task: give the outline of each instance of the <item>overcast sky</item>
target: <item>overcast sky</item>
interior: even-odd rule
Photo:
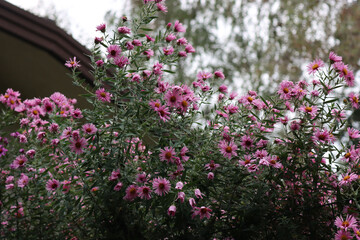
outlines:
[[[5,0],[17,6],[34,13],[43,16],[47,13],[55,13],[59,16],[62,27],[66,28],[72,33],[73,37],[85,45],[91,46],[92,41],[95,35],[95,29],[97,25],[104,22],[104,17],[107,11],[111,9],[114,10],[119,9],[119,13],[123,14],[123,10],[126,6],[127,0],[103,0],[99,1],[89,0]]]

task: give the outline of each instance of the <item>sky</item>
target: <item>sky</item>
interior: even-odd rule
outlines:
[[[34,14],[42,16],[55,13],[59,17],[60,27],[64,28],[73,35],[74,38],[84,45],[91,46],[93,39],[96,34],[96,26],[104,22],[104,17],[107,11],[119,9],[119,14],[123,14],[128,6],[129,1],[125,0],[103,0],[99,1],[87,0],[5,0],[19,7],[34,13]]]

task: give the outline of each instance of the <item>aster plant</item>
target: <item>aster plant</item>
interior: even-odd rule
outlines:
[[[196,51],[182,35],[186,28],[178,21],[166,25],[162,31],[155,33],[147,26],[155,19],[158,12],[167,12],[163,1],[146,1],[138,19],[126,20],[115,32],[109,33],[104,23],[95,28],[101,36],[95,37],[92,59],[94,86],[90,87],[81,80],[77,70],[80,66],[75,57],[64,64],[72,70],[73,82],[87,91],[86,97],[92,108],[83,110],[76,108],[76,100],[57,92],[48,97],[22,100],[19,92],[9,89],[0,96],[0,100],[5,107],[1,120],[0,155],[0,204],[1,218],[0,237],[6,239],[262,239],[348,239],[360,236],[358,226],[359,150],[354,143],[360,136],[359,131],[347,126],[346,111],[359,107],[359,96],[353,92],[347,97],[338,97],[336,89],[354,85],[353,73],[336,53],[330,53],[328,61],[318,59],[308,65],[307,70],[314,81],[283,81],[278,88],[277,95],[266,99],[253,90],[239,97],[236,92],[229,93],[228,86],[217,83],[227,78],[220,70],[199,72],[191,86],[176,84],[168,80],[168,75],[176,71],[176,62]],[[16,123],[20,127],[17,131],[8,133],[6,126]]]

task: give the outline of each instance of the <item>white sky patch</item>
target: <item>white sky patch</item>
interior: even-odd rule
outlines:
[[[109,9],[116,10],[123,13],[130,1],[102,0],[102,1],[76,0],[24,0],[7,0],[8,2],[33,13],[40,16],[44,16],[50,12],[58,14],[61,23],[60,27],[68,29],[75,39],[88,47],[92,46],[93,40],[95,36],[96,26],[104,22],[104,16]]]

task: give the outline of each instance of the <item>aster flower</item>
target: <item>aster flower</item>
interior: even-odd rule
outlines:
[[[152,191],[148,186],[142,186],[138,188],[137,192],[138,196],[142,199],[146,199],[147,200],[151,199],[151,195],[150,195]]]
[[[97,90],[96,89],[95,93],[98,99],[99,100],[103,102],[109,102],[111,101],[112,93],[111,95],[108,91],[107,93],[104,88],[101,88]]]
[[[147,42],[153,42],[156,40],[147,34],[145,36],[147,40]]]
[[[197,198],[204,198],[202,196],[205,194],[201,193],[200,189],[196,189],[195,188],[194,193]]]
[[[121,182],[119,182],[115,185],[114,190],[116,191],[120,191],[122,189],[123,183]]]
[[[167,9],[168,8],[164,5],[160,3],[158,3],[156,4],[158,11],[164,12],[164,13],[168,12]]]
[[[325,129],[320,129],[316,128],[312,137],[312,140],[316,143],[320,142],[321,143],[333,143],[335,140],[334,136]]]
[[[234,156],[237,156],[236,150],[238,149],[237,145],[232,141],[229,142],[225,140],[221,140],[218,146],[220,149],[220,151],[223,155],[225,157],[229,159],[230,159]]]
[[[74,68],[74,69],[81,66],[79,63],[79,61],[76,61],[76,57],[75,56],[72,60],[71,57],[67,62],[66,60],[65,66],[69,68]]]
[[[17,183],[18,185],[18,187],[23,188],[27,185],[29,181],[29,177],[23,173],[21,173],[20,177]]]
[[[60,182],[58,180],[54,179],[50,179],[46,184],[46,190],[50,191],[48,192],[54,191],[60,186]]]
[[[176,210],[176,206],[172,205],[168,208],[168,215],[171,216],[175,216]]]
[[[6,152],[9,150],[7,149],[2,145],[0,145],[0,157],[5,156]]]
[[[121,57],[116,57],[114,60],[114,64],[118,66],[119,68],[123,68],[130,63],[128,58],[124,56],[119,56]]]
[[[104,33],[106,29],[106,24],[104,23],[101,24],[96,27],[96,30],[101,32]]]
[[[187,44],[185,48],[185,52],[188,53],[194,53],[195,52],[195,48],[190,44]]]
[[[155,193],[160,196],[167,194],[170,190],[171,186],[170,182],[165,178],[158,177],[158,178],[153,179],[153,183],[152,186],[154,190]]]
[[[155,110],[158,114],[161,120],[165,122],[169,120],[170,120],[170,113],[168,107],[164,106],[160,106],[159,108],[155,109]]]
[[[167,92],[164,97],[166,101],[168,106],[171,107],[177,108],[178,107],[181,105],[182,99],[181,92],[179,90],[175,89],[167,91]]]
[[[337,55],[333,52],[330,52],[329,55],[329,59],[331,63],[337,62],[341,62],[342,61],[342,57]]]
[[[287,100],[291,99],[291,94],[290,96],[291,90],[294,86],[294,83],[289,81],[285,81],[287,80],[280,82],[280,88],[277,93],[279,94],[281,99]]]
[[[218,70],[219,71],[215,71],[214,74],[214,76],[217,78],[219,78],[223,80],[225,79],[225,77],[224,73]]]
[[[147,49],[149,50],[146,50],[142,53],[148,58],[146,59],[150,59],[153,55],[154,57],[154,51],[151,49]]]
[[[187,160],[191,157],[187,156],[186,155],[187,151],[188,153],[188,149],[185,145],[180,151],[180,156],[183,162],[184,160],[184,162],[189,161]]]
[[[70,149],[77,154],[80,154],[84,152],[84,150],[83,150],[88,144],[86,139],[84,138],[75,138],[77,139],[72,139],[72,141],[70,143]]]
[[[140,40],[136,39],[135,38],[132,42],[133,45],[136,46],[142,46],[142,44]]]
[[[116,45],[110,45],[107,49],[108,54],[107,57],[108,59],[112,58],[116,58],[120,56],[121,52],[121,50],[120,46]]]
[[[312,120],[313,119],[315,118],[318,111],[318,110],[317,106],[306,106],[304,105],[300,107],[299,110],[305,113],[310,115]]]
[[[177,41],[177,45],[181,46],[182,45],[187,45],[188,43],[186,38],[182,37],[183,38],[179,38]]]
[[[111,175],[108,179],[111,181],[117,180],[121,175],[120,170],[121,169],[116,169],[118,170],[114,170],[111,174]]]
[[[174,48],[171,46],[167,48],[163,48],[164,55],[169,56],[167,55],[172,55],[174,51]]]
[[[126,194],[123,199],[129,201],[133,201],[137,196],[138,198],[138,187],[135,185],[131,185],[125,190]]]
[[[171,33],[165,37],[165,40],[168,42],[170,42],[176,39],[176,36],[173,34]]]
[[[185,32],[186,31],[182,24],[177,20],[176,22],[175,20],[174,27],[174,31],[177,32]]]
[[[358,109],[359,107],[359,95],[352,92],[351,92],[348,97],[349,97],[350,102],[353,108]]]
[[[341,229],[347,231],[348,229],[355,228],[357,227],[357,223],[355,218],[351,215],[347,215],[345,221],[341,216],[336,218],[335,223],[336,226]]]
[[[358,175],[354,173],[349,173],[351,174],[346,174],[342,175],[343,178],[342,179],[339,183],[340,186],[344,185],[348,185],[352,182],[358,179]]]
[[[352,139],[356,139],[360,137],[360,133],[359,130],[357,130],[353,128],[348,127],[347,130],[348,133],[350,138]]]
[[[193,218],[198,215],[199,215],[201,220],[202,219],[205,217],[209,219],[210,219],[211,215],[211,214],[209,213],[213,211],[211,209],[204,206],[200,207],[202,208],[196,207],[193,208],[194,213],[192,214],[192,218]]]
[[[175,157],[176,153],[173,147],[165,147],[165,148],[160,150],[160,155],[159,153],[160,161],[167,161],[168,163],[170,162],[174,162]]]
[[[17,156],[15,160],[10,164],[10,166],[12,169],[16,169],[24,167],[26,163],[28,160],[25,155],[22,154],[22,155]]]
[[[121,26],[123,27],[118,27],[118,29],[117,29],[119,34],[130,34],[131,33],[131,29],[125,26]]]
[[[307,69],[309,74],[313,74],[319,70],[319,68],[323,67],[324,66],[324,62],[320,59],[317,59],[315,60],[309,64],[308,63]]]
[[[340,230],[336,233],[335,238],[335,240],[347,240],[352,239],[352,237],[350,233],[351,232],[343,231],[345,230]]]
[[[181,203],[183,203],[185,199],[185,193],[183,192],[179,192],[176,200],[178,200],[179,199]]]
[[[246,135],[245,134],[242,138],[241,136],[241,143],[240,145],[245,149],[251,149],[252,146],[253,148],[253,141],[251,137]]]
[[[272,156],[267,158],[268,163],[269,161],[269,166],[271,166],[275,168],[282,168],[283,166],[279,161],[279,157],[275,155]]]
[[[88,124],[84,124],[82,127],[83,131],[87,134],[95,134],[97,131],[97,129],[94,124],[90,123],[86,123]]]

